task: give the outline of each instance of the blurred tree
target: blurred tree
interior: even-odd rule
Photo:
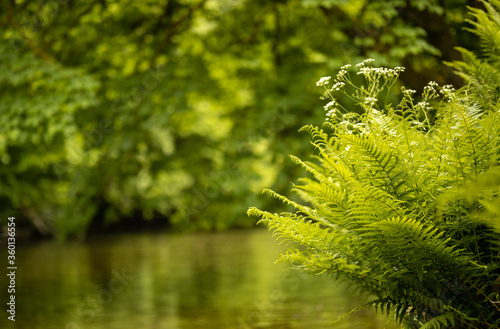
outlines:
[[[289,147],[282,137],[296,132],[304,122],[320,123],[323,117],[313,84],[321,73],[370,56],[380,64],[394,66],[405,63],[411,73],[401,77],[405,84],[418,88],[424,80],[448,80],[449,72],[435,69],[441,60],[456,60],[458,55],[453,49],[456,45],[471,47],[475,41],[461,30],[468,1],[411,0],[407,1],[285,0],[165,0],[135,1],[129,0],[76,2],[68,0],[11,1],[0,4],[1,40],[0,75],[0,195],[3,219],[17,211],[41,232],[62,237],[84,233],[92,222],[96,228],[115,222],[161,219],[180,229],[223,229],[228,227],[253,225],[244,214],[248,205],[264,206],[255,195],[264,187],[274,186],[278,192],[287,185],[292,168],[284,160],[285,153],[304,154],[303,136]]]

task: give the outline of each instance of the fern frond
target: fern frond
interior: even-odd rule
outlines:
[[[482,52],[492,59],[497,60],[498,52],[500,49],[500,15],[497,10],[500,8],[498,2],[499,1],[481,1],[487,10],[487,13],[478,8],[474,8],[470,7],[469,9],[476,20],[467,20],[474,28],[467,28],[466,30],[478,36],[481,40],[481,48]]]
[[[434,263],[432,268],[439,268],[443,266],[449,266],[448,271],[454,270],[458,267],[469,266],[468,260],[461,258],[457,250],[447,245],[450,238],[443,238],[444,233],[431,225],[426,226],[422,223],[412,218],[399,217],[395,217],[370,224],[358,230],[365,232],[368,236],[381,238],[381,245],[386,251],[393,250],[392,254],[396,257],[404,257],[408,259],[405,263],[410,267],[417,266],[423,269],[424,264]],[[397,245],[399,250],[392,249]],[[423,273],[419,273],[420,280]]]
[[[298,130],[300,131],[298,132],[304,132],[304,131],[310,134],[313,140],[318,138],[323,139],[328,135],[321,129],[313,125],[307,125]]]
[[[360,159],[363,163],[358,162],[358,166],[363,166],[361,169],[369,180],[373,182],[374,186],[388,190],[386,191],[399,199],[400,193],[404,190],[405,180],[405,172],[399,166],[399,159],[396,150],[387,148],[377,143],[371,135],[366,136],[350,135],[343,135],[339,138],[355,147],[358,151],[358,156],[361,155]]]
[[[474,19],[467,21],[473,26],[467,30],[479,37],[481,50],[484,56],[480,59],[470,51],[462,48],[456,48],[462,54],[463,60],[445,64],[455,68],[457,74],[473,84],[477,93],[476,98],[487,109],[500,99],[500,56],[499,52],[500,48],[500,4],[498,0],[491,0],[489,1],[481,1],[488,12],[479,9],[469,7],[469,11],[471,12]]]
[[[477,176],[483,167],[482,162],[489,160],[488,153],[480,152],[480,150],[487,150],[486,145],[489,141],[479,122],[481,114],[481,109],[475,104],[471,105],[459,105],[455,107],[455,115],[458,126],[457,125],[458,130],[454,135],[455,149],[459,152],[456,157],[466,157],[469,159],[461,161],[469,165],[465,173],[467,175],[472,172]]]
[[[455,315],[451,312],[447,312],[447,313],[437,316],[431,319],[420,327],[420,329],[443,329],[453,327],[455,326]]]
[[[472,82],[481,93],[481,95],[486,97],[491,98],[490,90],[484,88],[486,87],[497,86],[500,79],[498,76],[499,69],[486,61],[478,58],[475,54],[468,50],[460,47],[455,48],[460,52],[463,58],[463,62],[446,63],[449,65],[457,69],[457,74],[466,80]]]
[[[303,167],[303,168],[314,176],[319,182],[323,183],[323,182],[327,183],[328,182],[328,178],[316,168],[315,167],[317,166],[311,163],[307,163],[303,161],[297,157],[292,155],[290,155],[290,157],[294,163],[299,165]]]
[[[355,182],[351,183],[350,195],[348,206],[348,221],[350,222],[356,227],[367,224],[390,217],[398,216],[402,216],[406,213],[402,207],[402,202],[393,197],[392,195],[384,191],[373,186]]]
[[[319,150],[322,157],[321,160],[322,167],[331,175],[328,177],[337,177],[344,181],[344,182],[348,182],[353,180],[353,174],[349,168],[343,163],[341,158],[335,158],[331,155],[326,154],[323,150]]]
[[[331,223],[319,215],[317,210],[310,207],[304,206],[287,198],[287,197],[281,195],[269,189],[263,190],[263,194],[267,194],[281,201],[285,204],[292,206],[296,209],[307,216],[305,217],[315,222],[319,222],[326,226],[331,227],[335,227]]]
[[[306,198],[304,195],[303,199],[312,203],[318,208],[321,207],[327,207],[333,212],[337,211],[338,212],[345,216],[345,211],[346,213],[348,205],[347,202],[348,200],[347,191],[342,189],[334,184],[323,184],[313,181],[303,180],[308,183],[304,185],[295,185],[296,190],[301,190],[307,193],[310,197]]]

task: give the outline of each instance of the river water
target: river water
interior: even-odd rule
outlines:
[[[308,328],[353,328],[376,329],[384,328],[386,318],[371,311],[359,311],[330,326],[331,322],[366,301],[343,284],[326,277],[305,274],[285,264],[274,264],[275,259],[282,248],[267,230],[247,230],[183,235],[156,233],[124,234],[91,238],[86,243],[72,242],[61,244],[54,241],[44,241],[34,244],[16,246],[16,322],[9,321],[5,305],[0,320],[0,328],[58,329],[107,328],[125,329],[140,328],[191,329]],[[9,297],[6,276],[0,279],[2,304],[6,305]],[[392,323],[386,328],[394,328]]]

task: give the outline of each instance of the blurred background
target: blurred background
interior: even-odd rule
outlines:
[[[302,172],[287,159],[290,153],[306,159],[314,153],[307,135],[296,132],[305,124],[320,125],[326,118],[316,81],[323,76],[333,75],[343,65],[374,57],[376,66],[406,66],[400,82],[418,91],[431,80],[460,87],[462,83],[443,62],[461,59],[454,47],[477,48],[476,40],[467,30],[467,6],[480,7],[480,1],[450,0],[146,0],[59,0],[27,1],[5,0],[0,3],[0,222],[5,232],[8,217],[15,216],[19,269],[19,328],[255,328],[307,328],[328,324],[352,308],[362,304],[363,298],[326,278],[312,278],[273,263],[280,248],[268,231],[255,230],[255,221],[244,214],[249,205],[279,211],[281,205],[259,194],[264,187],[284,193]],[[383,328],[383,318],[361,312],[334,326],[348,328],[363,320],[363,328]],[[5,236],[1,236],[2,254],[6,251]],[[300,284],[286,281],[289,274]]]

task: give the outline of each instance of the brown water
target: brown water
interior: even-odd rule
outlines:
[[[269,232],[262,230],[251,230],[183,235],[155,234],[118,235],[95,238],[85,243],[70,242],[65,244],[49,241],[25,246],[17,245],[16,310],[16,323],[7,320],[6,306],[1,310],[0,328],[60,329],[103,328],[131,329],[140,328],[192,329],[307,328],[354,328],[375,329],[384,328],[385,318],[370,311],[360,311],[331,326],[327,325],[351,309],[360,305],[367,300],[347,290],[345,286],[328,278],[304,274],[284,264],[273,264],[281,248]],[[8,300],[6,274],[0,280],[0,297],[4,306]],[[3,260],[0,264],[6,264],[5,243],[1,244]]]

